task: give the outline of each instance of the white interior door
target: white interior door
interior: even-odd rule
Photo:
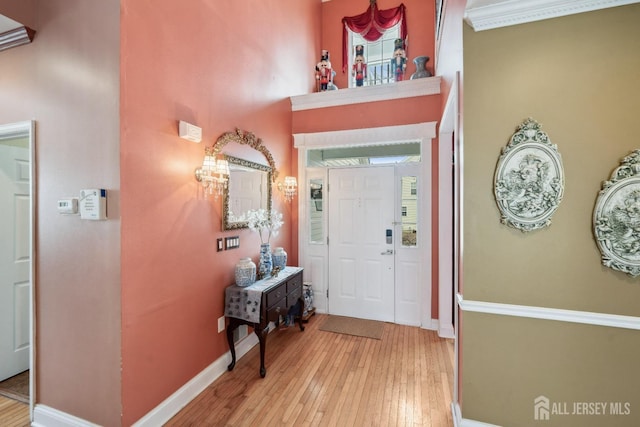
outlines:
[[[0,358],[0,381],[29,369],[30,333],[30,271],[31,267],[30,228],[30,170],[29,149],[20,146],[19,140],[0,141],[0,204],[3,208],[0,212]]]
[[[393,322],[394,318],[394,240],[394,167],[388,166],[329,170],[329,190],[328,194],[329,224],[329,288],[328,310],[330,314]],[[386,239],[389,232],[391,236],[390,242]]]

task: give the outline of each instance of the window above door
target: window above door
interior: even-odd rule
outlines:
[[[354,147],[325,148],[321,149],[311,149],[307,151],[307,167],[340,167],[364,165],[379,165],[403,163],[413,163],[421,161],[420,142],[409,142],[405,143],[381,145],[370,145]]]

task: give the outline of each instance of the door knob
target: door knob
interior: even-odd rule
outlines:
[[[395,252],[391,249],[387,249],[385,252],[381,252],[381,255],[391,255]]]

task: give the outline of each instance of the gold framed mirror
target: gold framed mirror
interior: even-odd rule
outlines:
[[[235,132],[227,132],[221,135],[209,150],[211,156],[216,157],[221,151],[224,146],[230,142],[234,142],[251,147],[264,155],[269,166],[224,154],[224,158],[228,161],[230,171],[228,184],[223,193],[223,222],[222,226],[223,230],[231,230],[248,228],[246,214],[248,210],[261,208],[266,209],[270,214],[272,206],[272,184],[276,179],[278,174],[272,155],[260,139],[250,132],[246,132],[236,128]]]
[[[223,155],[229,164],[230,175],[227,187],[223,193],[223,230],[230,230],[247,228],[247,214],[248,210],[264,209],[270,212],[272,207],[272,167],[227,155]]]

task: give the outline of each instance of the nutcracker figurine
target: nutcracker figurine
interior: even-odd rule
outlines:
[[[352,67],[352,74],[355,78],[357,87],[363,86],[363,82],[367,75],[367,65],[364,60],[364,45],[357,45],[355,48],[355,56],[354,63]]]
[[[322,50],[321,58],[320,62],[316,66],[316,76],[315,76],[319,86],[318,89],[320,91],[326,91],[330,83],[332,83],[333,75],[331,67],[331,63],[329,59],[329,52],[326,50]]]
[[[403,40],[398,38],[394,42],[394,50],[393,57],[391,61],[391,68],[394,74],[395,81],[397,82],[403,80],[406,68],[406,64],[407,60]]]

